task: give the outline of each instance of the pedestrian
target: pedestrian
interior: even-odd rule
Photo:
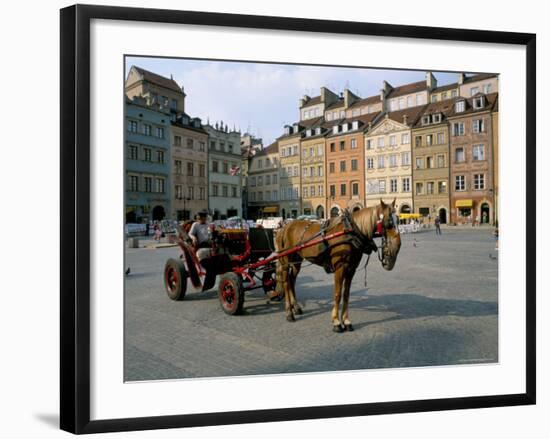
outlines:
[[[495,239],[496,244],[495,245],[495,250],[499,251],[499,230],[497,226],[493,232],[493,235]]]
[[[436,230],[436,235],[441,235],[440,222],[441,224],[440,217],[438,216],[436,216],[434,222]]]
[[[155,224],[154,227],[154,237],[155,241],[160,242],[162,236],[162,232],[158,224]]]

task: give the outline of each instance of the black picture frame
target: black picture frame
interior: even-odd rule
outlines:
[[[76,434],[276,421],[301,420],[330,417],[344,417],[394,413],[417,412],[535,404],[536,398],[536,247],[536,85],[536,34],[351,22],[184,11],[80,5],[61,9],[60,71],[61,99],[61,218],[60,363],[60,428]],[[93,19],[116,20],[232,27],[377,36],[520,45],[526,47],[526,102],[527,187],[526,199],[531,211],[525,218],[526,247],[526,392],[518,394],[323,406],[216,413],[188,414],[120,419],[90,420],[90,170],[90,23]]]

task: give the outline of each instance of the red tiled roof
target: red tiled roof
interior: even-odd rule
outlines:
[[[163,87],[177,92],[182,93],[182,91],[178,84],[172,79],[167,78],[157,74],[136,66],[132,66],[136,71],[142,75],[145,81],[150,82]]]
[[[374,95],[376,96],[372,96],[365,98],[361,99],[351,104],[349,108],[353,108],[355,107],[373,104],[381,102],[380,101],[380,95]]]
[[[499,75],[495,73],[481,73],[479,74],[474,74],[465,78],[464,81],[465,85],[467,83],[479,81],[491,78],[496,77]]]
[[[318,104],[322,103],[321,102],[321,96],[317,96],[312,98],[311,98],[300,108],[306,108],[306,107]]]
[[[407,84],[393,88],[389,93],[388,98],[392,98],[422,91],[427,89],[426,81],[418,81],[418,82]]]

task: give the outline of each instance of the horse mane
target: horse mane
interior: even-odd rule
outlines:
[[[379,206],[372,207],[366,207],[352,213],[353,219],[359,229],[361,233],[370,238],[372,238],[375,226],[377,222],[378,216]]]

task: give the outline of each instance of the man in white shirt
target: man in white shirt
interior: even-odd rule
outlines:
[[[188,234],[197,250],[197,257],[201,260],[206,258],[210,256],[210,247],[211,247],[209,231],[209,225],[207,222],[207,211],[202,211],[198,213],[199,220],[194,223],[193,224]]]

